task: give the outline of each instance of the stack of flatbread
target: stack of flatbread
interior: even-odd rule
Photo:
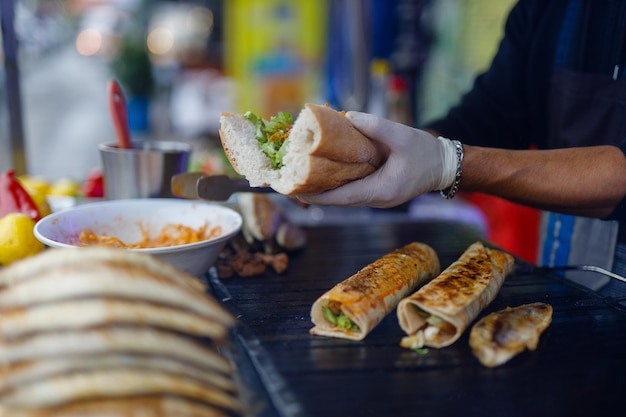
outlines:
[[[228,342],[234,319],[223,307],[207,294],[201,281],[153,257],[124,250],[103,248],[87,248],[79,250],[49,249],[41,254],[14,264],[0,271],[0,416],[25,417],[64,416],[151,417],[170,416],[174,417],[233,416],[243,412],[233,364],[224,353],[223,347]]]

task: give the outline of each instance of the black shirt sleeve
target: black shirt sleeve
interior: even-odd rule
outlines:
[[[438,132],[443,136],[472,145],[517,149],[527,149],[531,147],[545,148],[548,134],[547,113],[549,85],[554,63],[554,53],[566,3],[562,1],[552,1],[520,0],[512,9],[506,21],[504,35],[489,69],[477,77],[470,91],[440,120],[428,121],[424,127]]]

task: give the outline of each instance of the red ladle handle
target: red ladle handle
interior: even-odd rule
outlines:
[[[130,132],[128,122],[126,101],[123,93],[119,85],[115,80],[111,80],[108,87],[109,99],[109,105],[118,141],[118,148],[128,149],[131,148]]]

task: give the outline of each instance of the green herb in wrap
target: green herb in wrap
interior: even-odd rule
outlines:
[[[272,116],[267,123],[260,117],[249,111],[244,114],[244,117],[254,123],[257,129],[256,138],[262,151],[268,156],[274,169],[279,169],[283,165],[282,160],[286,150],[285,142],[286,143],[291,129],[293,125],[293,118],[289,113],[283,112],[279,112],[276,116]]]
[[[332,324],[345,331],[357,331],[359,328],[357,324],[355,323],[342,312],[336,315],[332,312],[330,308],[323,306],[322,309],[323,314],[326,320]]]

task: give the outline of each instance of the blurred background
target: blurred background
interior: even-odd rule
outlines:
[[[267,117],[281,110],[296,114],[305,102],[327,103],[338,110],[363,110],[415,126],[441,115],[471,86],[474,75],[487,68],[501,38],[505,19],[514,0],[211,0],[176,1],[146,0],[2,0],[2,38],[0,82],[0,170],[14,168],[20,173],[52,180],[67,179],[80,182],[100,166],[97,144],[115,139],[107,98],[107,82],[116,78],[126,95],[130,125],[134,140],[173,139],[193,143],[194,153],[191,169],[212,173],[231,172],[219,145],[217,130],[221,111],[242,112],[251,110]],[[498,223],[502,217],[488,212],[513,210],[497,201],[467,197],[486,213],[491,238],[525,257],[534,258],[533,250],[514,247],[522,232]],[[524,212],[518,217],[535,219],[532,212]]]

